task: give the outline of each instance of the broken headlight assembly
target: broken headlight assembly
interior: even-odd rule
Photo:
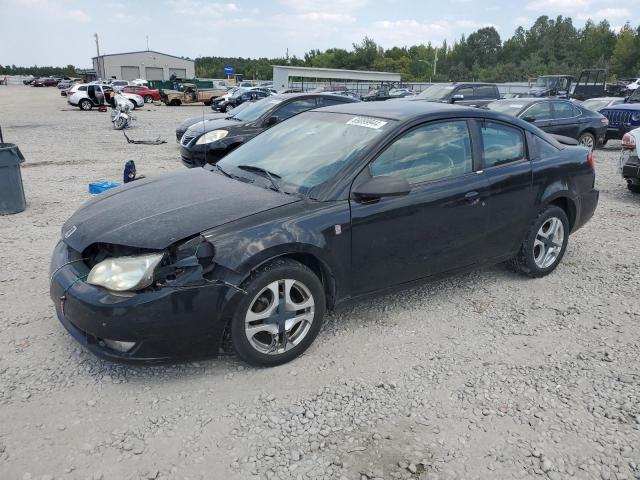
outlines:
[[[106,259],[96,264],[91,270],[87,278],[87,283],[118,292],[142,290],[152,284],[154,277],[154,271],[163,258],[165,253],[159,253],[155,254],[147,254],[135,256],[115,257]]]

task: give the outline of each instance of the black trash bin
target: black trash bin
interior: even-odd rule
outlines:
[[[0,215],[12,214],[22,212],[26,207],[26,201],[23,188],[20,165],[25,160],[19,149],[15,144],[7,143],[0,143]]]

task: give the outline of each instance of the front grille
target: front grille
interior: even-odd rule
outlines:
[[[183,146],[187,146],[195,137],[194,135],[185,134],[182,136],[181,143]]]
[[[631,123],[632,112],[628,111],[618,110],[604,110],[603,113],[609,121],[609,126],[616,126],[627,125]]]

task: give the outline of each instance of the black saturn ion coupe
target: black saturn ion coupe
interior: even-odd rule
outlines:
[[[570,234],[585,224],[594,212],[598,199],[592,155],[587,148],[564,146],[528,122],[491,111],[451,105],[393,101],[336,105],[302,113],[270,128],[213,165],[140,180],[104,193],[85,204],[64,225],[51,262],[51,295],[62,325],[96,355],[116,360],[153,362],[216,355],[222,346],[231,344],[239,356],[253,365],[272,366],[292,360],[306,350],[318,335],[325,311],[346,300],[421,281],[435,275],[510,260],[518,271],[535,278],[551,273],[563,258]]]

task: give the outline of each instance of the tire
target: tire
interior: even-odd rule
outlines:
[[[271,367],[287,363],[302,354],[316,338],[320,330],[325,310],[325,296],[322,284],[316,275],[308,267],[294,260],[283,258],[272,261],[255,271],[242,286],[248,292],[239,303],[231,321],[231,339],[234,349],[240,358],[252,365],[264,367]],[[291,323],[287,334],[279,333],[279,326],[272,323],[264,323],[266,319],[279,322],[285,328],[285,321]],[[305,305],[295,311],[286,308]],[[291,311],[290,315],[280,317],[281,313]],[[289,304],[283,293],[288,290]],[[253,331],[247,331],[250,326]]]
[[[628,183],[627,186],[628,190],[634,193],[640,193],[640,185],[636,185]]]
[[[130,105],[131,103],[132,109],[133,110],[135,110],[137,107],[137,105],[135,101],[133,100],[129,100]]]
[[[588,148],[593,151],[596,147],[596,141],[595,137],[592,133],[586,132],[579,136],[578,141],[580,145]]]
[[[152,103],[153,101],[153,97],[151,95],[148,95],[144,96],[144,99],[145,103]]]
[[[546,276],[554,270],[563,258],[567,246],[570,230],[568,218],[564,210],[554,205],[549,205],[539,213],[532,223],[516,257],[512,261],[512,267],[518,272],[533,278]],[[559,243],[558,233],[562,237]],[[549,253],[549,257],[545,257],[545,253]],[[545,228],[547,233],[545,237]]]
[[[85,111],[89,111],[93,108],[93,104],[90,100],[86,99],[83,99],[79,102],[79,106],[81,110]]]
[[[179,106],[181,104],[180,100],[176,99],[173,99],[169,102],[169,106]]]

